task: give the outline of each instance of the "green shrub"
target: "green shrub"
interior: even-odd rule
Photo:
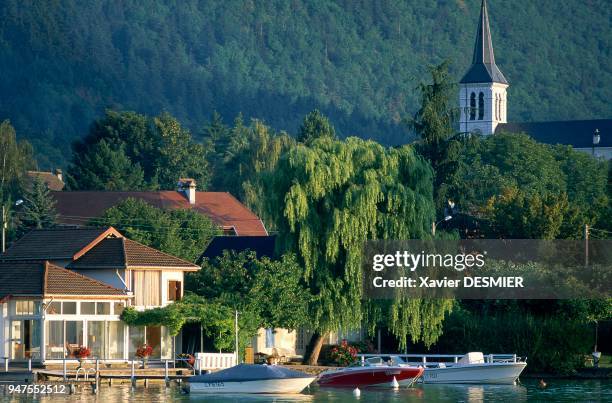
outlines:
[[[444,334],[436,345],[437,350],[452,353],[462,353],[470,351],[482,351],[486,353],[513,353],[528,359],[527,372],[546,372],[567,375],[584,366],[584,355],[589,353],[594,345],[593,325],[558,316],[538,316],[522,311],[499,312],[494,315],[476,314],[463,309],[457,309],[449,317],[444,325]]]

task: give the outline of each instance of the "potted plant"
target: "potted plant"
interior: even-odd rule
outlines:
[[[142,346],[138,348],[136,352],[136,356],[142,359],[143,363],[142,368],[146,368],[148,361],[149,357],[152,355],[153,349],[152,347],[146,344],[143,344]]]
[[[77,368],[78,369],[82,368],[85,361],[91,354],[91,350],[88,348],[84,346],[80,346],[79,348],[74,351],[74,356],[79,360],[79,364]]]

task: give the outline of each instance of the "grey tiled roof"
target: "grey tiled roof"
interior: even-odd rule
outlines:
[[[146,267],[155,268],[173,268],[197,270],[199,267],[189,262],[125,238],[106,238],[100,242],[68,266],[73,269],[120,268]]]
[[[109,229],[107,228],[69,228],[37,229],[29,232],[13,244],[4,254],[0,255],[0,260],[47,260],[70,259],[78,252],[88,245]]]
[[[514,133],[524,132],[539,142],[549,144],[559,144],[570,145],[576,148],[592,148],[592,144],[594,132],[597,128],[600,132],[600,142],[596,147],[612,147],[612,119],[600,119],[596,120],[583,120],[561,121],[514,123],[499,124],[496,128],[495,134],[503,132]]]

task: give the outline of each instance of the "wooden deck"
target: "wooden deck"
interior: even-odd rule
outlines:
[[[143,372],[137,372],[132,376],[131,372],[127,371],[110,371],[100,370],[98,374],[99,379],[120,379],[129,380],[133,379],[140,380],[150,379],[153,380],[184,380],[194,375],[192,373],[186,374],[178,374],[174,371],[167,376],[163,373],[151,373],[151,371]],[[40,377],[47,377],[64,378],[64,371],[40,370],[33,371]],[[73,381],[77,378],[77,375],[76,371],[66,371],[66,379]],[[91,380],[95,378],[96,374],[91,370],[88,374],[88,379]],[[78,379],[84,379],[86,373],[81,371],[78,375]]]

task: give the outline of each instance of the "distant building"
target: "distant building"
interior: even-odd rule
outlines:
[[[539,122],[507,123],[507,91],[509,83],[495,62],[486,0],[482,0],[480,15],[471,66],[460,81],[459,104],[460,108],[459,131],[466,133],[474,133],[484,136],[504,132],[524,132],[541,143],[571,145],[577,150],[590,153],[594,156],[608,159],[612,159],[612,119]]]
[[[275,255],[275,235],[269,236],[215,236],[195,263],[201,263],[204,258],[213,259],[223,255],[223,251],[230,250],[239,253],[245,251],[253,251],[258,259],[264,257],[273,258]]]
[[[88,225],[92,218],[101,217],[106,210],[129,198],[142,200],[155,207],[166,210],[187,209],[197,212],[208,217],[221,228],[226,235],[241,236],[267,236],[268,233],[261,219],[228,192],[197,192],[195,179],[183,178],[178,181],[177,191],[63,191],[51,192],[56,202],[56,210],[58,214],[58,222],[63,225],[82,226]]]
[[[27,175],[30,180],[37,178],[41,179],[47,186],[49,190],[56,191],[62,191],[65,185],[63,178],[63,174],[61,169],[56,169],[52,172],[46,171],[27,171]]]

